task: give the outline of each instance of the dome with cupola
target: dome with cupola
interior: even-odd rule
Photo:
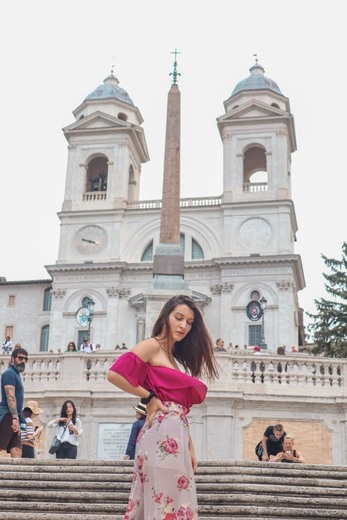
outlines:
[[[264,75],[265,71],[256,59],[256,63],[249,69],[250,73],[249,77],[240,81],[233,90],[232,95],[234,95],[242,91],[249,90],[262,90],[266,89],[277,93],[278,94],[283,95],[281,91],[276,82],[269,78]]]
[[[87,96],[84,101],[94,100],[109,99],[116,99],[132,105],[134,104],[127,92],[123,88],[119,87],[119,81],[112,71],[111,73],[103,82],[103,84],[99,85],[96,89]]]

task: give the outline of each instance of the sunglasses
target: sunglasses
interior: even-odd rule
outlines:
[[[21,362],[23,361],[27,362],[28,361],[28,357],[20,355],[17,356],[17,357]]]

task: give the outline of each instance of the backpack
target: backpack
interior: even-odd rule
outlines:
[[[263,452],[264,454],[262,443],[262,441],[259,441],[255,448],[255,453],[260,461],[262,460]]]

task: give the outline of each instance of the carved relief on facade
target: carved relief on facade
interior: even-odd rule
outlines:
[[[277,281],[276,284],[280,291],[281,290],[287,290],[294,287],[294,283],[288,280],[279,280],[281,281]]]
[[[268,222],[263,219],[259,218],[251,218],[245,221],[241,226],[239,230],[239,238],[240,242],[244,247],[248,248],[263,247],[267,245],[270,241],[272,237],[272,231],[271,227]]]
[[[110,298],[116,298],[114,297],[124,298],[130,296],[131,292],[131,289],[129,288],[120,288],[112,287],[106,289],[107,294],[109,297]]]
[[[217,284],[210,286],[210,291],[211,289],[212,294],[220,294],[224,292],[231,292],[233,288],[233,284],[228,282],[223,282],[225,283]]]
[[[60,299],[64,298],[66,294],[66,290],[64,289],[55,289],[57,290],[53,290],[52,292],[54,299]]]

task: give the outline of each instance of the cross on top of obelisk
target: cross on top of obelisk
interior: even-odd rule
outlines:
[[[173,70],[169,75],[173,77],[173,79],[172,84],[174,85],[178,84],[177,83],[178,76],[181,76],[181,74],[177,72],[177,54],[180,54],[180,52],[175,49],[176,50],[170,53],[175,55],[175,59],[173,65],[174,69]]]

